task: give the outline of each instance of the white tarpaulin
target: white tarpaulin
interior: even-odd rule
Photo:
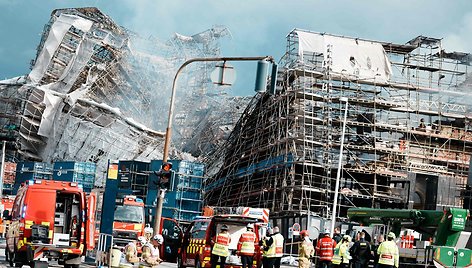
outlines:
[[[299,55],[302,61],[304,54],[313,53],[318,54],[322,53],[324,56],[324,61],[327,62],[327,50],[330,45],[331,65],[331,69],[333,74],[351,79],[367,80],[373,82],[385,83],[389,80],[392,73],[391,64],[381,44],[376,42],[321,34],[301,31],[296,31],[299,41]]]
[[[46,92],[44,92],[44,98],[43,103],[44,103],[46,107],[42,115],[42,117],[38,132],[38,134],[44,137],[50,137],[51,133],[52,130],[53,132],[54,120],[55,122],[56,113],[62,101],[61,97],[54,96],[53,94]]]
[[[44,75],[54,54],[61,43],[65,35],[70,28],[72,26],[85,32],[89,31],[93,24],[93,22],[75,15],[61,14],[60,16],[53,24],[43,48],[40,53],[32,70],[29,75],[29,77],[34,84],[38,83]]]

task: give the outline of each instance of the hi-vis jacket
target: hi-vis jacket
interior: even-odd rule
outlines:
[[[239,240],[237,249],[240,253],[240,255],[253,256],[255,252],[255,250],[256,234],[251,231],[247,231],[242,234],[241,235]]]
[[[395,267],[399,267],[399,253],[398,248],[395,242],[393,241],[386,241],[382,242],[377,250],[378,256],[379,254],[379,259],[378,263],[380,264],[389,265],[394,265]]]
[[[212,253],[213,254],[220,256],[225,257],[229,256],[229,246],[231,239],[230,235],[227,233],[220,233],[216,236],[215,243],[213,246]]]
[[[337,244],[334,250],[334,254],[331,261],[333,264],[338,265],[342,263],[349,264],[351,257],[350,258],[348,247],[349,247],[349,243],[343,242],[345,243],[341,243]]]
[[[276,249],[275,240],[273,236],[269,237],[267,237],[263,239],[261,243],[263,247],[263,257],[268,258],[275,258],[276,256]]]
[[[316,248],[317,255],[318,255],[320,260],[323,261],[331,261],[333,257],[334,252],[334,248],[337,246],[336,241],[328,236],[325,236],[318,240]]]
[[[273,235],[275,246],[275,256],[277,257],[281,257],[283,256],[283,252],[284,238],[280,233],[277,233]]]

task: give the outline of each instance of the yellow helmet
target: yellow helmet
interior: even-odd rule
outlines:
[[[394,239],[396,238],[396,236],[393,232],[389,232],[388,236],[386,237]]]

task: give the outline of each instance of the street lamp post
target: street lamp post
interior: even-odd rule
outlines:
[[[345,130],[347,117],[348,107],[348,99],[344,97],[340,97],[340,102],[345,102],[345,108],[344,115],[342,132],[340,144],[339,156],[337,173],[336,178],[335,190],[333,206],[332,210],[331,227],[330,232],[331,230],[331,234],[334,234],[334,230],[336,222],[336,218],[338,201],[340,178],[342,165],[342,161],[344,142]]]
[[[176,90],[176,87],[178,76],[185,67],[191,63],[196,62],[216,62],[221,61],[225,62],[230,61],[267,61],[276,64],[271,56],[259,56],[257,57],[224,57],[202,58],[195,58],[188,60],[181,65],[177,71],[174,77],[172,88],[169,111],[168,116],[168,122],[166,130],[164,147],[163,154],[163,163],[167,162],[169,153],[169,149],[171,140],[172,128],[172,122],[174,110],[174,106]],[[154,234],[159,233],[162,210],[163,201],[165,196],[165,189],[160,189],[156,207],[156,214],[154,226]]]
[[[3,188],[4,182],[5,166],[5,162],[6,156],[5,158],[6,150],[6,141],[3,141],[2,152],[2,156],[0,170],[0,201],[3,197]]]

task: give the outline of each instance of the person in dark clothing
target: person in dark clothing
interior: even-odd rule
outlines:
[[[369,242],[370,244],[372,241],[372,239],[370,234],[366,232],[363,228],[361,232],[364,233],[365,237],[365,241]]]
[[[374,268],[378,268],[379,266],[378,262],[379,260],[379,256],[377,252],[377,250],[380,245],[384,240],[384,236],[380,234],[379,236],[378,234],[377,240],[373,246],[372,247],[374,263]]]
[[[350,249],[350,254],[352,258],[353,268],[367,268],[369,263],[370,259],[372,259],[370,244],[365,240],[365,232],[360,232],[359,234],[360,238],[353,245]]]
[[[266,237],[265,237],[259,241],[259,245],[262,247],[263,251],[263,255],[262,262],[263,268],[272,268],[274,267],[275,259],[275,241],[273,237],[273,230],[269,229],[267,233]]]
[[[342,237],[341,232],[339,227],[335,227],[334,229],[333,240],[335,240],[336,244],[340,244],[339,243],[342,239]]]

